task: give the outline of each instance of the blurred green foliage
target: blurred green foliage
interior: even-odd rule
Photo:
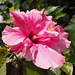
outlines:
[[[0,67],[0,75],[6,75],[6,64],[2,65]]]
[[[28,10],[34,9],[41,10],[44,8],[45,10],[45,14],[47,15],[51,15],[53,16],[53,20],[55,21],[65,29],[65,31],[69,33],[69,37],[67,38],[71,41],[71,45],[64,53],[63,51],[63,55],[66,57],[66,61],[64,65],[59,69],[54,69],[50,68],[49,70],[43,70],[39,68],[38,68],[31,63],[33,62],[26,62],[25,59],[18,60],[20,59],[17,58],[16,60],[14,57],[14,53],[11,57],[11,53],[13,52],[9,52],[5,49],[7,48],[4,44],[1,39],[0,37],[0,46],[3,46],[1,47],[0,48],[0,75],[13,75],[14,72],[14,75],[75,75],[75,14],[74,16],[75,12],[75,4],[74,0],[0,0],[0,36],[1,38],[1,33],[6,25],[8,25],[13,26],[12,19],[12,17],[10,15],[9,10],[15,11],[18,10],[26,12]],[[2,48],[4,45],[6,48]],[[8,58],[8,62],[7,60]]]

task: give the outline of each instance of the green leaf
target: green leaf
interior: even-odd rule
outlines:
[[[46,72],[48,72],[48,75],[55,75],[55,73],[50,69]]]
[[[29,4],[28,3],[24,1],[22,5],[23,9],[28,9],[29,8]]]
[[[67,33],[68,31],[69,35],[69,40],[71,40],[72,44],[73,47],[74,45],[73,49],[75,49],[75,15],[74,15],[67,26],[64,28]]]
[[[67,14],[60,12],[62,13],[56,13],[55,15],[55,19],[58,19],[65,16]]]
[[[5,64],[1,66],[0,69],[0,75],[6,75],[6,64]]]
[[[71,54],[71,56],[69,60],[69,62],[72,62],[70,63],[75,64],[75,53],[73,54]]]
[[[69,48],[64,51],[66,52],[63,52],[64,57],[65,55],[65,60],[66,62],[69,61],[70,57],[71,57],[71,53],[70,53],[72,49],[71,48],[70,46]]]
[[[66,54],[70,52],[70,49],[69,48],[65,50],[66,51],[62,53],[65,54]]]
[[[61,70],[66,73],[68,74],[66,75],[72,75],[73,71],[73,67],[72,63],[68,62],[66,62],[61,68]]]
[[[69,23],[64,29],[67,31],[71,30],[71,32],[75,31],[75,14],[70,21]]]
[[[3,4],[8,0],[0,0],[0,4],[3,3]]]
[[[15,0],[8,0],[11,5],[14,1]]]
[[[43,70],[37,67],[31,62],[27,61],[29,62],[25,61],[27,62],[23,63],[24,67],[24,75],[43,75],[42,71]]]
[[[59,69],[50,68],[48,71],[48,74],[51,75],[61,75],[61,70]]]
[[[68,25],[69,26],[67,26],[64,28],[67,33],[68,31],[69,35],[69,40],[71,40],[71,46],[70,49],[71,47],[70,52],[70,57],[66,57],[69,58],[69,62],[72,62],[70,63],[75,64],[75,14],[71,19]]]
[[[44,13],[47,15],[51,13],[56,10],[59,6],[51,6],[47,8],[46,9]]]
[[[0,66],[1,64],[5,58],[8,54],[9,52],[5,49],[7,48],[4,48],[0,47]]]
[[[26,0],[29,4],[32,3],[33,0]]]
[[[61,70],[59,69],[54,69],[54,73],[57,75],[61,75]]]
[[[12,7],[10,8],[8,9],[12,11],[14,10],[14,7]]]
[[[19,0],[15,0],[13,4],[14,9],[19,9],[20,5],[20,1]]]
[[[5,5],[0,5],[0,9],[2,10],[6,10],[8,7]]]
[[[10,18],[6,20],[2,23],[7,23],[8,24],[13,23],[12,20],[12,18]]]
[[[62,12],[65,7],[66,6],[57,8],[55,12],[58,13]]]

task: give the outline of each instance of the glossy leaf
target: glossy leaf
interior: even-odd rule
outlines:
[[[73,32],[74,30],[75,32],[75,14],[70,21],[68,25],[68,27],[67,25],[64,29],[70,33],[69,31]]]
[[[12,7],[10,8],[8,9],[12,11],[14,10],[14,7]]]
[[[20,1],[19,0],[15,0],[13,4],[13,6],[15,10],[19,8],[20,6]]]
[[[11,5],[14,1],[15,0],[8,0]]]
[[[72,63],[68,62],[66,62],[61,68],[61,70],[67,74],[68,75],[72,75],[73,71],[73,67]]]
[[[55,75],[55,73],[50,69],[46,72],[48,72],[48,75]]]
[[[70,21],[69,24],[69,25],[64,28],[67,33],[68,31],[69,35],[69,40],[71,40],[71,57],[70,61],[74,63],[75,63],[74,60],[75,62],[74,54],[75,56],[75,14]]]
[[[34,0],[26,0],[29,4]]]
[[[60,13],[64,10],[65,6],[64,7],[60,7],[56,9],[56,13]]]
[[[12,20],[11,16],[10,19],[5,20],[3,23],[7,23],[8,24],[13,23]]]
[[[47,15],[51,13],[57,9],[59,7],[57,6],[51,6],[46,9],[45,10],[45,14]]]
[[[62,13],[56,13],[55,16],[56,14],[55,19],[58,19],[65,16],[67,14],[60,12]]]
[[[66,32],[70,33],[69,34],[69,40],[71,40],[70,55],[69,61],[74,64],[75,64],[75,14],[71,19],[68,25],[69,26],[67,26],[64,28]],[[67,58],[68,58],[68,57],[67,56]]]
[[[4,65],[0,66],[0,75],[6,75],[6,64],[2,64]]]
[[[54,69],[54,73],[57,75],[61,75],[61,70],[59,69]]]
[[[5,49],[7,48],[4,48],[0,47],[0,66],[1,64],[5,58],[8,54],[9,52]]]
[[[75,53],[73,54],[71,54],[71,56],[69,60],[72,64],[75,64]]]
[[[24,75],[43,75],[42,71],[43,70],[35,66],[32,62],[27,62],[27,60],[24,64],[23,62],[24,68]]]
[[[0,5],[0,9],[2,10],[6,10],[8,7],[5,5]]]
[[[0,0],[0,4],[3,3],[3,4],[8,0]]]
[[[25,1],[24,2],[22,5],[23,9],[28,9],[29,7],[28,3]]]
[[[66,54],[70,52],[70,49],[69,48],[65,50],[66,51],[62,53],[65,54]]]
[[[61,70],[59,69],[50,68],[48,71],[48,74],[51,75],[61,75]]]

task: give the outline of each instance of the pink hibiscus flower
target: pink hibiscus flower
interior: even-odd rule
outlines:
[[[2,33],[2,36],[3,42],[9,46],[11,48],[9,49],[16,52],[16,54],[17,54],[21,52],[23,53],[23,57],[28,61],[33,61],[34,64],[39,67],[44,69],[48,69],[50,67],[56,68],[60,68],[64,63],[65,61],[65,57],[61,55],[61,52],[65,51],[66,48],[68,48],[71,42],[67,40],[68,33],[66,33],[62,27],[58,25],[59,26],[55,26],[56,24],[56,23],[52,21],[52,16],[46,16],[44,13],[44,8],[42,11],[38,11],[34,9],[30,11],[25,12],[27,13],[21,12],[14,12],[10,11],[10,12],[13,16],[13,22],[15,26],[15,27],[12,28],[8,26],[7,25]]]

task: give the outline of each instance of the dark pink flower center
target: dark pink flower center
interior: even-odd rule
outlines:
[[[36,44],[39,43],[38,38],[32,33],[29,34],[29,39],[34,43]]]

